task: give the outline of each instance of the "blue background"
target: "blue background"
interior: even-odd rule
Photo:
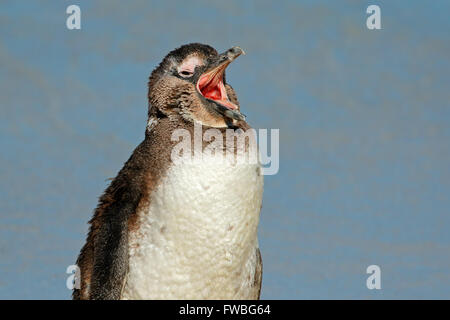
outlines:
[[[171,49],[193,41],[210,44],[220,51],[239,45],[247,51],[227,70],[227,79],[236,89],[243,111],[254,128],[280,128],[280,172],[274,176],[267,176],[259,235],[264,262],[262,298],[278,299],[343,298],[361,299],[450,298],[450,169],[450,105],[450,26],[448,1],[185,1],[179,2],[115,1],[21,1],[0,2],[0,246],[0,298],[68,299],[71,292],[65,287],[67,266],[73,264],[85,239],[87,224],[99,196],[144,136],[147,107],[147,79],[151,71]],[[382,30],[366,29],[366,8],[370,3],[381,6]],[[66,7],[71,4],[81,5],[82,30],[66,29]],[[381,266],[382,290],[366,289],[366,267],[372,264]]]

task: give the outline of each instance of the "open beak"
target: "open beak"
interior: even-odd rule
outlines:
[[[229,64],[239,56],[246,53],[239,47],[233,47],[220,55],[219,55],[218,59],[213,68],[202,74],[197,82],[197,90],[205,98],[214,102],[221,107],[218,111],[232,118],[239,120],[243,120],[245,118],[238,112],[238,106],[231,102],[228,97],[224,83],[224,73]]]

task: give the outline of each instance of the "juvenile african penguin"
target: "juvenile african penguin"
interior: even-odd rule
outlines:
[[[227,143],[219,152],[204,153],[202,157],[191,157],[191,161],[175,161],[173,151],[181,140],[173,135],[178,132],[189,133],[189,144],[195,140],[196,128],[200,127],[201,136],[210,129],[224,136],[231,130],[237,140],[251,130],[240,110],[235,92],[225,79],[225,68],[244,51],[237,46],[219,54],[211,46],[195,43],[183,46],[170,52],[150,75],[148,86],[149,108],[145,139],[136,149],[101,197],[91,220],[87,240],[78,257],[80,288],[73,291],[73,299],[259,299],[262,279],[262,261],[258,245],[257,232],[263,189],[263,178],[259,162],[235,161],[248,155],[248,141],[244,143],[244,151]],[[222,154],[231,150],[234,161],[223,160]],[[201,141],[201,150],[205,151],[208,141]],[[193,155],[188,149],[181,153]]]

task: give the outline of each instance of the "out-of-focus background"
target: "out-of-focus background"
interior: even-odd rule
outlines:
[[[189,42],[207,43],[221,51],[237,44],[247,51],[227,70],[227,80],[236,89],[243,111],[254,128],[280,128],[280,170],[277,175],[267,176],[259,235],[264,264],[262,299],[348,298],[357,299],[450,298],[450,105],[450,26],[448,1],[178,1],[2,1],[0,6],[0,298],[68,299],[71,293],[66,287],[66,266],[73,264],[85,239],[87,224],[99,196],[144,136],[147,107],[147,78],[152,70],[170,50]],[[66,9],[71,3],[81,6],[81,30],[67,30]],[[381,30],[367,30],[366,9],[372,3],[381,7]],[[373,263],[381,267],[381,290],[368,290],[366,268]]]

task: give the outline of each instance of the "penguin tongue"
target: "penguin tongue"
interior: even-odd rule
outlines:
[[[238,107],[229,100],[226,91],[225,87],[223,83],[223,70],[220,71],[202,75],[198,81],[197,86],[200,93],[206,98],[215,101],[224,106],[232,110],[238,109]]]

